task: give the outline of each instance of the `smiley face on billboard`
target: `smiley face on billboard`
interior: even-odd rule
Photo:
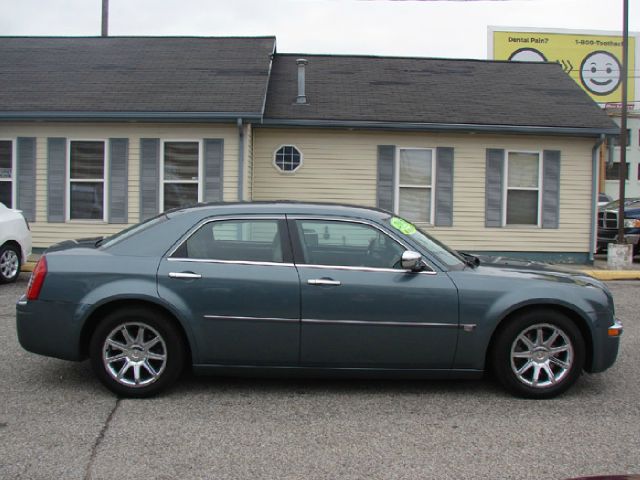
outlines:
[[[601,96],[610,94],[616,90],[621,80],[621,65],[615,56],[608,52],[604,51],[594,51],[585,57],[581,65],[580,72],[580,78],[583,85],[586,89],[595,95]]]

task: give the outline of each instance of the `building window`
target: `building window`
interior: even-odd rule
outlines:
[[[606,165],[606,180],[619,180],[620,174],[620,162],[615,162],[610,164],[608,162]],[[629,180],[629,164],[630,163],[626,162],[626,179]]]
[[[201,199],[200,176],[201,166],[201,146],[199,141],[164,141],[163,146],[161,173],[161,211],[197,204]]]
[[[539,225],[541,168],[540,154],[527,152],[508,152],[507,158],[505,178],[507,179],[505,191],[504,216],[506,225]]]
[[[105,148],[105,141],[70,141],[69,158],[68,211],[68,219],[73,220],[105,220]]]
[[[631,130],[627,128],[626,134],[627,132],[626,139],[626,146],[629,147],[631,142]],[[621,143],[620,140],[620,135],[615,135],[613,138],[613,145],[617,147],[619,147]]]
[[[13,142],[10,140],[0,140],[0,202],[9,208],[13,208]]]
[[[434,156],[432,149],[400,148],[396,164],[396,176],[397,182],[395,192],[396,197],[395,202],[397,213],[401,216],[413,222],[432,223],[433,189]]]
[[[291,173],[297,170],[302,164],[303,159],[302,154],[295,146],[290,145],[286,145],[281,147],[275,152],[274,159],[274,164],[276,168],[282,172]]]

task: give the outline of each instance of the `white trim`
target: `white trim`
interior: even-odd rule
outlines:
[[[278,173],[285,175],[291,175],[296,173],[303,166],[304,162],[304,154],[300,148],[293,144],[282,144],[275,149],[273,153],[272,160],[272,164]],[[277,165],[276,160],[276,156],[278,151],[285,147],[291,147],[295,149],[298,153],[300,157],[300,162],[298,166],[292,170],[288,171],[283,170]]]
[[[399,146],[395,149],[394,168],[394,213],[401,215],[399,211],[399,204],[400,188],[409,188],[430,189],[430,208],[429,217],[426,222],[422,220],[407,219],[415,223],[425,223],[431,226],[434,224],[435,204],[435,188],[437,179],[436,176],[436,147],[403,147]],[[431,185],[400,185],[400,152],[403,150],[418,150],[431,152]]]
[[[502,195],[502,227],[532,227],[541,228],[542,220],[542,203],[543,181],[543,152],[530,150],[505,150],[505,156],[503,164],[503,177],[504,179]],[[538,191],[537,221],[537,225],[527,224],[507,224],[507,202],[508,196],[507,194],[509,190],[534,191]],[[520,154],[534,154],[538,155],[538,185],[536,188],[528,187],[509,187],[508,182],[508,173],[509,153]]]
[[[0,138],[0,141],[8,141],[12,143],[11,148],[11,162],[10,166],[11,170],[11,178],[0,178],[0,181],[10,183],[11,185],[11,209],[17,209],[17,138]]]
[[[167,138],[160,140],[160,154],[159,177],[159,213],[165,212],[164,201],[164,185],[173,183],[176,184],[197,184],[197,203],[202,202],[203,196],[204,183],[203,179],[204,173],[203,148],[203,139],[182,138],[184,139]],[[198,147],[198,166],[197,168],[198,176],[197,180],[165,180],[165,143],[197,143]]]
[[[90,138],[66,138],[65,190],[65,222],[74,223],[108,223],[108,209],[109,163],[109,143],[108,139]],[[102,142],[104,147],[103,162],[103,179],[73,179],[74,183],[92,183],[103,182],[103,215],[102,219],[70,219],[70,195],[71,185],[70,168],[71,142]]]

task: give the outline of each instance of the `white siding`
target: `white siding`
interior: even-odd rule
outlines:
[[[94,139],[129,138],[128,217],[130,224],[138,223],[139,219],[139,174],[140,138],[183,139],[220,138],[224,139],[224,182],[223,197],[225,201],[236,201],[238,193],[238,131],[235,125],[113,123],[32,123],[16,124],[0,123],[0,137],[16,137],[20,136],[37,137],[36,168],[36,221],[32,223],[33,243],[34,248],[44,248],[54,243],[65,239],[112,234],[126,227],[126,224],[109,224],[102,222],[85,222],[47,223],[47,137],[63,137],[71,139]]]
[[[589,252],[591,193],[591,150],[594,140],[575,138],[503,135],[366,132],[338,130],[254,128],[253,183],[253,200],[276,200],[280,199],[348,203],[372,206],[376,205],[376,166],[378,145],[395,145],[401,147],[454,147],[454,227],[424,227],[453,248],[492,251]],[[544,229],[533,227],[485,228],[485,157],[487,147],[511,150],[537,150],[552,149],[561,151],[560,214],[560,229]],[[304,154],[304,165],[294,174],[282,174],[272,165],[273,153],[282,144],[293,144]]]

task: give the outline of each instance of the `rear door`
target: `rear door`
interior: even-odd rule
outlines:
[[[158,273],[159,294],[188,315],[195,334],[201,363],[227,365],[298,365],[300,321],[299,278],[292,261],[291,248],[283,216],[225,218],[205,221],[169,257],[162,260]]]

